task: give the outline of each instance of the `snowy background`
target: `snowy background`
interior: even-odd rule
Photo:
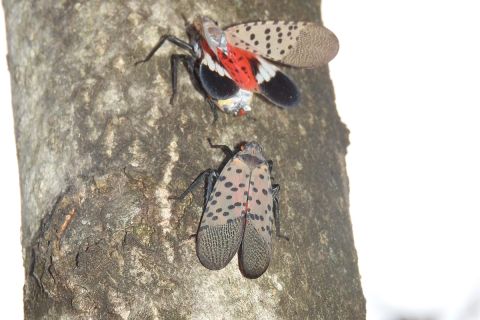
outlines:
[[[480,318],[480,163],[480,2],[464,0],[451,1],[441,0],[324,0],[322,4],[323,21],[340,39],[341,47],[339,55],[330,65],[340,115],[351,131],[347,161],[351,192],[351,214],[369,320],[425,319],[434,320],[472,320]],[[20,203],[8,73],[6,62],[6,45],[3,12],[0,12],[0,91],[1,98],[0,119],[0,193],[2,197],[3,228],[0,234],[0,247],[5,258],[0,265],[0,290],[2,305],[2,317],[10,319],[21,319],[23,314],[22,297],[23,275],[20,241]]]

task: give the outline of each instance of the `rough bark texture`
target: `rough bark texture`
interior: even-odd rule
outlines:
[[[212,115],[201,95],[194,90],[186,73],[181,70],[179,94],[174,106],[169,105],[170,85],[169,55],[179,50],[168,44],[147,64],[135,68],[132,62],[144,56],[163,33],[185,37],[182,13],[190,19],[197,14],[206,14],[218,20],[221,25],[264,19],[320,20],[320,2],[314,1],[265,1],[201,1],[195,0],[101,1],[22,1],[4,0],[8,34],[9,56],[22,195],[23,246],[26,272],[25,301],[26,318],[198,319],[364,319],[365,311],[348,209],[348,181],[344,164],[349,130],[341,123],[334,104],[334,95],[327,68],[312,70],[287,70],[302,91],[302,106],[292,111],[281,110],[256,97],[251,117],[236,118],[221,113],[218,122],[212,125]],[[290,235],[290,242],[275,239],[273,258],[268,271],[260,279],[250,280],[241,276],[236,258],[222,271],[208,271],[198,261],[190,234],[195,234],[201,214],[203,192],[198,190],[183,202],[172,203],[166,197],[183,191],[202,170],[220,165],[223,153],[208,146],[207,136],[215,142],[233,146],[242,141],[258,140],[274,163],[274,181],[281,184],[281,206],[283,231]]]

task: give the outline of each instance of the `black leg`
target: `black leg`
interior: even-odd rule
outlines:
[[[218,177],[218,173],[216,170],[212,169],[208,169],[199,175],[181,195],[177,196],[172,196],[167,199],[176,200],[180,200],[184,199],[186,195],[194,189],[203,180],[204,182],[206,177],[207,179],[207,190],[205,194],[205,201],[204,206],[207,202],[213,188],[214,180]]]
[[[203,208],[204,211],[212,191],[217,178],[218,178],[218,173],[217,171],[212,169],[208,169],[197,177],[194,181],[187,189],[184,193],[177,198],[182,198],[190,191],[206,176],[207,178],[207,186],[205,194],[205,198]],[[188,238],[196,238],[197,234],[193,234]]]
[[[193,48],[193,46],[186,42],[174,36],[170,35],[162,35],[157,43],[143,60],[142,60],[135,62],[135,66],[141,63],[147,62],[164,43],[164,42],[168,40],[170,42],[184,49],[189,51],[192,56],[196,55],[195,54]]]
[[[267,163],[269,170],[270,175],[272,174],[273,166],[273,161],[271,160],[267,160]],[[275,180],[274,177],[270,176],[271,179],[273,181]]]
[[[215,123],[218,119],[218,113],[217,106],[211,97],[207,97],[206,100],[209,105],[214,117],[213,123]]]
[[[172,84],[172,94],[170,100],[170,104],[173,105],[173,102],[175,97],[177,93],[177,81],[178,67],[178,63],[181,62],[186,66],[189,73],[193,73],[193,66],[195,61],[193,57],[188,55],[183,55],[173,54],[171,57],[171,62]]]
[[[271,160],[267,160],[268,168],[269,168],[269,172],[270,174],[272,173],[273,165],[273,161]]]
[[[178,60],[182,60],[182,61],[187,67],[196,88],[206,97],[214,116],[214,124],[218,119],[218,114],[216,104],[207,95],[205,91],[195,76],[195,52],[192,45],[174,36],[170,35],[163,35],[152,49],[144,59],[135,62],[135,66],[139,64],[144,63],[151,59],[155,53],[167,40],[183,49],[188,50],[191,56],[187,59],[186,55],[172,55],[171,61],[172,67],[172,95],[170,100],[170,104],[173,104],[173,101],[176,94],[177,66]],[[177,58],[173,57],[177,56]]]
[[[200,91],[207,100],[209,106],[213,114],[213,123],[217,122],[218,118],[218,113],[217,106],[213,100],[209,97],[195,76],[195,57],[182,54],[174,54],[171,56],[172,72],[172,96],[169,103],[173,105],[173,100],[177,92],[177,84],[178,64],[179,60],[184,64],[187,69],[191,79],[196,89]]]
[[[209,199],[215,183],[219,175],[217,171],[215,170],[210,169],[210,173],[207,178],[207,186],[205,194],[204,208],[204,210]]]
[[[230,158],[234,156],[234,152],[226,145],[216,145],[212,144],[211,140],[212,139],[208,138],[207,139],[209,143],[211,148],[217,148],[222,149],[222,151],[226,153]]]
[[[280,238],[282,238],[288,241],[289,237],[281,233],[280,228],[280,222],[279,197],[280,187],[278,184],[274,184],[273,186],[272,184],[273,205],[273,211],[275,224],[276,232],[276,236]]]

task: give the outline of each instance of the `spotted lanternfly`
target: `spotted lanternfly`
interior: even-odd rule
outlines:
[[[236,154],[228,146],[220,145],[210,145],[222,149],[230,155],[230,159],[219,173],[212,169],[207,170],[197,177],[193,183],[180,196],[173,199],[183,199],[193,188],[206,179],[207,183],[205,198],[204,210],[196,238],[196,247],[199,260],[207,268],[211,270],[218,270],[224,268],[238,251],[241,270],[247,278],[257,278],[265,272],[270,262],[272,251],[272,229],[275,222],[276,235],[288,239],[280,233],[279,210],[279,185],[271,183],[272,160],[266,160],[261,146],[254,141],[243,145]]]
[[[164,35],[145,58],[135,64],[147,62],[166,40],[190,52],[190,55],[180,55],[176,54],[171,56],[172,72],[172,91],[171,104],[176,93],[177,69],[179,61],[184,63],[205,95],[216,117],[215,106],[228,113],[244,114],[251,110],[251,101],[254,92],[262,95],[274,104],[285,109],[298,105],[300,95],[293,81],[277,68],[272,62],[296,67],[311,68],[326,64],[336,56],[339,47],[337,38],[331,31],[320,25],[309,22],[273,21],[252,22],[233,26],[222,30],[215,21],[205,16],[198,16],[187,30],[190,40],[190,44],[171,35]]]

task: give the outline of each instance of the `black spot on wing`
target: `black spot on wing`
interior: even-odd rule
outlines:
[[[296,86],[286,75],[279,71],[275,72],[275,76],[268,81],[265,81],[259,84],[260,93],[273,103],[281,107],[289,108],[298,105],[300,97],[298,90]]]
[[[200,64],[199,69],[198,76],[203,88],[207,93],[211,97],[217,99],[225,99],[229,98],[238,92],[239,88],[233,80],[225,76],[221,76],[220,74],[215,71],[210,70],[208,66],[204,64]]]

